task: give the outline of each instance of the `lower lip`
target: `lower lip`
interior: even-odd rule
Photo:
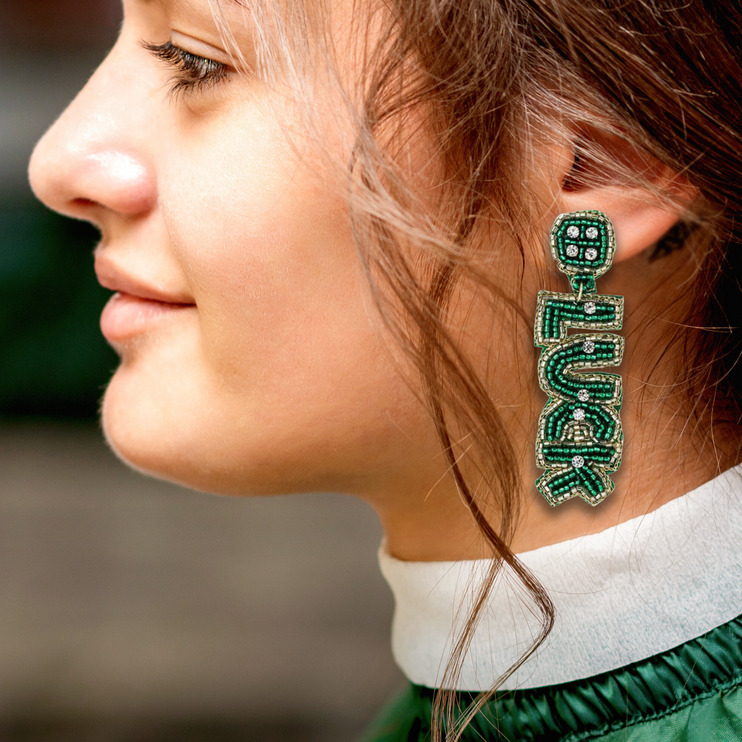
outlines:
[[[102,313],[100,322],[101,330],[105,338],[111,342],[118,342],[126,340],[151,330],[168,317],[181,313],[185,310],[195,308],[192,304],[175,304],[145,299],[124,293],[115,293],[106,305]]]

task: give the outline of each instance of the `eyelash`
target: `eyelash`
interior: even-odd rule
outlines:
[[[187,52],[168,41],[162,44],[143,43],[143,47],[158,59],[166,63],[176,71],[171,84],[170,94],[175,97],[183,93],[195,92],[213,87],[221,82],[228,76],[229,68],[225,64]]]

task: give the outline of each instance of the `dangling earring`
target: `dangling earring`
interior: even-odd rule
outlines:
[[[539,291],[534,332],[536,346],[542,349],[538,367],[539,385],[550,397],[539,418],[536,446],[537,465],[546,471],[536,482],[536,487],[551,505],[555,506],[577,495],[592,505],[597,505],[613,490],[614,485],[608,475],[619,468],[623,447],[623,434],[619,413],[622,400],[622,379],[618,374],[598,373],[594,369],[621,365],[625,338],[612,333],[594,331],[617,330],[622,328],[624,297],[596,294],[596,279],[611,267],[615,251],[615,237],[611,221],[598,210],[561,214],[555,221],[550,234],[551,251],[559,269],[569,277],[573,294]],[[568,335],[568,328],[590,331]]]

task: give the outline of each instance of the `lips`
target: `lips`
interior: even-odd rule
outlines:
[[[110,343],[118,343],[152,330],[164,322],[172,319],[190,310],[195,310],[195,302],[184,293],[159,288],[146,281],[130,275],[109,261],[97,255],[95,265],[96,274],[101,285],[116,292],[106,305],[101,316],[100,326],[104,336]]]

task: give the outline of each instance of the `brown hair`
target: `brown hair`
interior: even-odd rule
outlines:
[[[717,0],[623,0],[390,0],[371,10],[374,21],[366,26],[370,3],[358,10],[359,39],[365,26],[374,28],[374,44],[363,48],[364,66],[358,90],[346,93],[357,136],[349,171],[350,201],[359,255],[385,323],[420,373],[423,392],[462,498],[496,558],[444,677],[443,686],[452,687],[481,610],[499,570],[505,565],[523,582],[543,619],[543,630],[535,640],[531,653],[549,633],[555,614],[550,598],[508,548],[518,521],[520,466],[486,379],[454,337],[447,318],[451,299],[462,282],[474,282],[499,306],[504,300],[501,288],[475,258],[477,237],[492,224],[524,256],[524,242],[533,237],[517,225],[530,224],[532,201],[525,178],[532,133],[558,127],[574,140],[578,161],[592,160],[620,170],[622,166],[600,143],[600,135],[580,142],[578,133],[588,127],[604,137],[618,138],[684,176],[701,195],[649,257],[654,258],[692,242],[701,260],[693,284],[693,309],[668,337],[668,345],[685,350],[680,385],[699,429],[721,422],[739,425],[742,407],[742,293],[740,285],[742,250],[742,132],[738,99],[741,84],[742,13],[737,3]],[[432,144],[440,164],[436,207],[424,208],[397,158],[400,132],[409,137],[411,122]],[[433,718],[433,739],[455,739],[489,694],[454,723],[455,693],[439,692]],[[294,2],[282,18],[286,30],[311,23]],[[641,174],[626,168],[621,178],[652,189]],[[467,440],[466,457],[456,441]]]

